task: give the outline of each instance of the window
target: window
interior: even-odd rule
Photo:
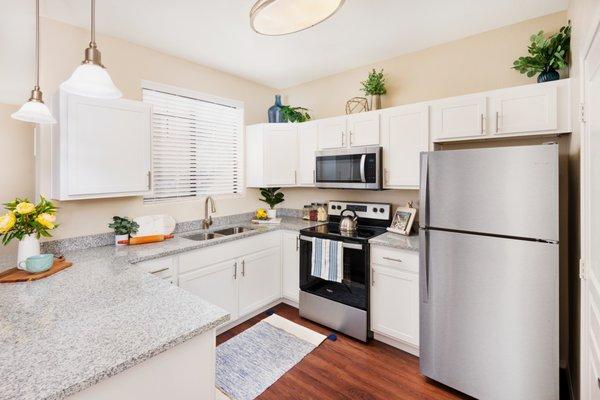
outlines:
[[[143,101],[153,106],[152,131],[153,193],[145,198],[146,203],[199,197],[210,195],[236,194],[241,192],[243,187],[242,154],[243,104],[179,88],[147,82],[142,82]]]

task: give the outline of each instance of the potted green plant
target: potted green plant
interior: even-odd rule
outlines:
[[[284,201],[284,196],[283,192],[279,192],[280,188],[260,188],[260,193],[264,197],[258,200],[265,202],[269,205],[269,210],[267,210],[267,217],[270,219],[276,218],[277,215],[275,207]]]
[[[121,245],[124,243],[118,243],[129,240],[130,235],[134,234],[138,232],[139,226],[136,222],[129,218],[125,217],[113,216],[113,222],[107,226],[115,231],[115,245]]]
[[[284,121],[292,123],[295,122],[303,122],[307,121],[311,119],[311,117],[308,112],[308,109],[303,107],[293,107],[289,105],[283,105],[281,109],[283,116]]]
[[[542,30],[530,37],[530,44],[528,47],[529,56],[520,57],[514,61],[512,68],[529,77],[539,74],[537,79],[538,83],[555,80],[559,79],[559,70],[567,68],[570,46],[571,26],[567,25],[560,28],[559,32],[548,37],[547,38]]]
[[[18,249],[18,259],[17,264],[19,265],[28,258],[40,254],[40,246],[39,239],[42,237],[51,237],[50,231],[57,227],[55,214],[57,209],[53,203],[41,196],[38,205],[31,203],[27,198],[17,198],[13,201],[3,205],[7,211],[4,215],[0,216],[0,237],[2,237],[2,244],[6,245],[14,239],[19,240]]]
[[[381,108],[381,95],[385,95],[387,92],[385,85],[385,78],[383,73],[383,69],[378,72],[374,69],[369,73],[367,80],[361,82],[362,86],[361,90],[365,93],[365,95],[371,96],[371,110],[376,110]]]

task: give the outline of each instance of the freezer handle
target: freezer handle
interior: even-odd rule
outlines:
[[[420,292],[420,297],[421,303],[429,303],[429,289],[430,279],[429,262],[428,258],[429,250],[428,246],[429,231],[425,229],[420,229],[419,232],[419,270]]]
[[[426,152],[422,152],[420,162],[420,210],[419,225],[423,227],[429,226],[428,215],[428,160],[429,154]]]

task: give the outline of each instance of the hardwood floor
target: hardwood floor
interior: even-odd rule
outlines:
[[[285,374],[274,384],[258,397],[259,400],[305,399],[334,400],[392,400],[418,399],[429,400],[472,399],[423,377],[419,372],[418,358],[375,340],[365,344],[338,333],[337,341],[326,340],[292,369]],[[297,309],[285,304],[281,304],[272,309],[279,315],[323,334],[329,334],[331,330],[300,317]],[[261,314],[216,337],[219,345],[265,318],[266,314]]]

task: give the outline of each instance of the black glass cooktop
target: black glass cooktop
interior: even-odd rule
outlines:
[[[329,223],[323,225],[302,229],[301,233],[308,236],[312,236],[335,239],[351,238],[353,239],[367,241],[371,238],[382,234],[386,232],[386,228],[369,226],[358,226],[357,230],[351,233],[341,232],[339,223]]]

